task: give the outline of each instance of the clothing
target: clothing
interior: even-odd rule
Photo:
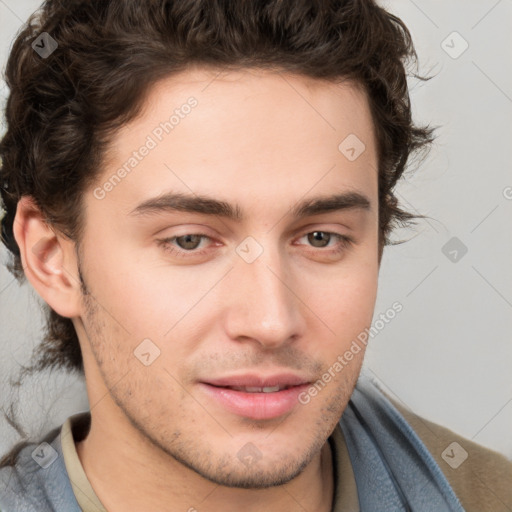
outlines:
[[[332,512],[436,511],[500,512],[512,510],[512,464],[502,456],[464,439],[443,428],[421,419],[389,399],[371,383],[364,378],[360,378],[349,403],[338,425],[328,439],[332,451],[335,488]],[[21,450],[16,473],[11,466],[0,469],[0,512],[106,512],[87,479],[76,452],[75,443],[86,437],[90,424],[90,413],[84,412],[70,417],[61,428],[53,429],[43,440],[47,445],[30,444]],[[469,455],[456,469],[451,468],[441,454],[452,442],[457,442]],[[42,465],[35,462],[39,456]]]

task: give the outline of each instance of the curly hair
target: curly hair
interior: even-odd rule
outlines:
[[[9,91],[5,112],[7,130],[0,143],[0,178],[1,194],[6,212],[1,227],[2,241],[13,256],[8,267],[20,281],[24,278],[19,249],[12,233],[17,204],[22,196],[32,196],[50,226],[78,243],[83,229],[82,200],[84,191],[102,171],[102,162],[113,133],[140,113],[150,87],[157,81],[197,65],[225,69],[261,68],[278,70],[330,81],[349,79],[362,86],[367,95],[375,128],[378,156],[379,228],[380,256],[384,245],[390,244],[389,234],[397,225],[406,226],[423,215],[415,215],[400,208],[393,190],[412,154],[428,147],[433,140],[433,128],[413,124],[407,81],[407,64],[418,61],[410,33],[402,21],[370,0],[134,0],[46,0],[17,34],[6,67],[6,81]],[[38,369],[61,367],[83,373],[83,362],[76,332],[70,319],[62,317],[47,306],[47,322],[45,336],[38,348]],[[32,47],[39,36],[46,31],[59,46],[44,59]],[[421,81],[430,79],[412,74]]]

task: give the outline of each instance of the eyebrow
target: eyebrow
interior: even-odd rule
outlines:
[[[236,204],[233,205],[227,202],[203,195],[191,195],[180,193],[167,193],[163,195],[145,200],[129,213],[134,216],[145,215],[143,216],[175,211],[217,216],[239,222],[244,219],[240,206]],[[347,192],[328,196],[324,196],[307,199],[295,205],[291,210],[291,215],[297,219],[337,211],[358,209],[363,210],[371,210],[371,204],[368,198],[359,192]]]

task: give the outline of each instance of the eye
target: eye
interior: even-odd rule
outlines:
[[[340,252],[349,246],[352,242],[352,238],[336,233],[319,230],[307,233],[300,238],[304,238],[307,237],[307,241],[315,248],[320,249],[327,247],[332,247],[332,250],[318,251],[319,252],[324,252],[334,254]],[[328,246],[331,241],[338,242]]]
[[[197,249],[198,245],[200,244],[201,240],[206,235],[198,234],[188,234],[180,236],[174,238],[180,248],[188,251]]]
[[[323,231],[314,231],[305,235],[310,243],[315,247],[326,247],[332,238],[331,235],[333,234]]]
[[[163,239],[156,242],[163,247],[165,251],[177,256],[198,255],[205,253],[209,249],[197,250],[202,239],[206,239],[210,240],[210,237],[201,233],[189,233],[187,234]]]

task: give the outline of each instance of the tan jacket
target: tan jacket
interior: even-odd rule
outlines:
[[[409,411],[395,401],[391,400],[426,446],[440,467],[467,512],[512,512],[512,462],[500,454],[479,445],[460,436],[448,429],[426,420]],[[464,453],[455,445],[450,449],[451,443],[457,443],[467,454],[467,458],[454,468],[462,460]]]

